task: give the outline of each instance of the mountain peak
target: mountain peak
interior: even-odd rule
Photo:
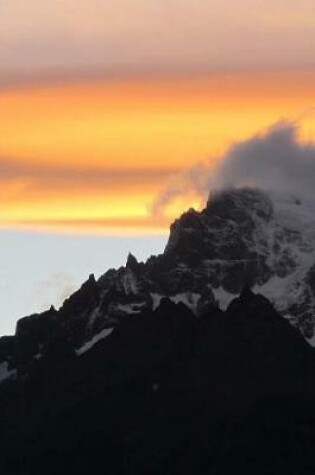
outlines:
[[[133,270],[137,269],[138,265],[139,265],[138,261],[134,255],[130,252],[129,251],[126,263],[126,268]]]
[[[221,190],[210,194],[204,212],[212,214],[217,214],[223,217],[226,212],[233,217],[236,212],[240,213],[242,211],[246,216],[256,212],[257,216],[268,221],[272,218],[273,212],[273,203],[268,193],[261,189],[248,187],[243,187],[241,188],[230,188]]]
[[[310,337],[314,334],[315,286],[312,269],[315,262],[315,221],[313,207],[296,196],[283,193],[269,192],[255,188],[246,187],[221,190],[210,195],[206,207],[201,211],[189,210],[172,224],[169,240],[165,252],[166,258],[178,263],[184,273],[184,269],[190,269],[195,275],[194,280],[199,283],[199,288],[209,286],[216,302],[224,308],[247,286],[271,300],[282,314],[288,316],[292,322],[300,328],[306,337]]]

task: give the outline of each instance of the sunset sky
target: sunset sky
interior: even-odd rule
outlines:
[[[17,317],[46,307],[51,303],[57,305],[92,272],[99,275],[109,267],[123,264],[129,250],[133,250],[140,259],[163,249],[170,222],[187,207],[201,205],[200,195],[188,192],[161,213],[153,213],[152,207],[167,184],[178,180],[182,171],[198,162],[206,162],[209,168],[214,167],[232,143],[249,138],[280,120],[299,121],[301,142],[315,139],[315,116],[312,109],[315,105],[315,5],[313,0],[224,0],[208,2],[200,0],[119,0],[112,2],[101,0],[11,0],[0,4],[0,241],[2,254],[0,292],[0,333],[12,332]]]

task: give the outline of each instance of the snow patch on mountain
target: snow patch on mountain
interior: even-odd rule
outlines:
[[[126,295],[132,294],[136,294],[138,290],[137,280],[134,274],[130,269],[126,269],[126,270],[121,279],[121,284],[124,291]]]
[[[17,371],[14,369],[10,370],[9,367],[9,365],[7,361],[5,361],[0,364],[0,384],[9,379],[15,378],[17,375]]]
[[[184,292],[173,295],[163,295],[155,293],[151,293],[152,301],[152,309],[155,310],[159,306],[162,299],[167,298],[174,303],[178,304],[179,303],[183,303],[195,313],[197,312],[198,303],[202,297],[199,293],[189,292]]]
[[[237,297],[237,294],[235,294],[228,292],[223,288],[221,286],[217,288],[213,288],[212,291],[214,295],[215,300],[217,304],[220,309],[225,311],[231,302],[231,301]]]
[[[146,304],[144,303],[139,303],[141,304],[135,303],[131,303],[133,304],[117,304],[116,309],[119,313],[120,312],[127,314],[134,314],[141,313],[141,312],[143,308]]]
[[[97,343],[102,340],[106,338],[113,332],[113,328],[106,328],[99,332],[98,334],[94,335],[92,339],[88,341],[82,346],[78,349],[77,348],[76,353],[79,357],[80,356],[90,350]]]

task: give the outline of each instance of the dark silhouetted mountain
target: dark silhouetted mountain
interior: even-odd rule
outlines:
[[[314,451],[315,443],[315,352],[304,337],[312,326],[311,305],[293,321],[294,297],[302,299],[304,291],[312,292],[312,262],[311,235],[284,225],[284,217],[293,224],[292,206],[303,206],[289,202],[289,211],[279,213],[280,205],[261,191],[244,189],[230,191],[213,196],[202,213],[191,210],[173,224],[165,252],[142,263],[130,254],[125,267],[106,272],[97,282],[93,275],[57,310],[52,307],[46,312],[20,319],[14,336],[0,338],[0,471],[3,475],[91,473],[118,475],[186,475],[275,474],[310,475],[315,473]],[[256,290],[273,291],[273,303]],[[299,291],[294,294],[298,281],[301,276]],[[285,288],[293,294],[283,294]]]
[[[78,350],[99,335],[104,329],[118,326],[123,319],[157,308],[162,298],[166,297],[176,303],[183,302],[198,316],[214,305],[224,310],[247,284],[256,292],[263,294],[273,303],[280,314],[289,319],[312,344],[314,334],[315,282],[315,255],[314,251],[315,227],[312,214],[306,205],[292,197],[272,196],[262,191],[244,188],[226,191],[213,195],[202,212],[190,210],[173,223],[168,243],[163,254],[149,258],[145,263],[139,262],[130,253],[125,267],[108,270],[97,282],[92,274],[86,283],[65,302],[58,312],[52,309],[44,314],[29,317],[18,324],[18,333],[32,332],[33,345],[32,354],[41,354],[40,345],[45,345],[45,338],[65,338]],[[41,321],[45,322],[43,330]]]
[[[279,313],[289,319],[312,344],[314,334],[315,284],[315,225],[314,214],[310,205],[293,197],[271,195],[259,190],[246,188],[229,190],[212,195],[203,211],[190,210],[173,223],[167,245],[163,254],[149,258],[145,263],[139,262],[130,253],[125,267],[109,270],[97,282],[92,275],[84,285],[64,303],[57,315],[50,318],[56,332],[62,332],[78,349],[105,328],[117,326],[126,317],[156,308],[164,296],[175,302],[183,302],[197,315],[201,315],[210,306],[215,305],[224,310],[246,285],[250,285],[254,291],[265,295],[275,306]]]
[[[29,358],[31,345],[43,334],[45,326],[39,318],[18,326],[17,336],[1,342],[4,353],[13,355],[19,365],[18,376],[4,381],[0,387],[1,411],[1,474],[27,474],[83,473],[120,474],[228,474],[233,470],[243,474],[267,474],[271,473],[314,474],[314,425],[315,367],[314,352],[298,331],[279,315],[266,298],[254,294],[247,288],[233,301],[225,313],[214,307],[198,318],[183,304],[164,298],[156,310],[148,310],[124,320],[117,328],[78,354],[68,340],[53,334],[50,341],[39,356]],[[41,318],[54,319],[56,312],[52,310]],[[29,330],[33,324],[35,328],[32,341]]]

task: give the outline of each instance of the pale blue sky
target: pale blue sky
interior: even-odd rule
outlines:
[[[118,267],[125,264],[129,250],[140,260],[144,260],[152,254],[162,252],[166,241],[166,237],[160,236],[134,237],[111,237],[105,236],[97,237],[80,235],[76,236],[70,235],[64,236],[55,234],[0,231],[0,335],[14,333],[15,325],[18,318],[35,312],[42,311],[52,304],[58,307],[66,296],[81,285],[92,272],[98,277],[111,267]]]

